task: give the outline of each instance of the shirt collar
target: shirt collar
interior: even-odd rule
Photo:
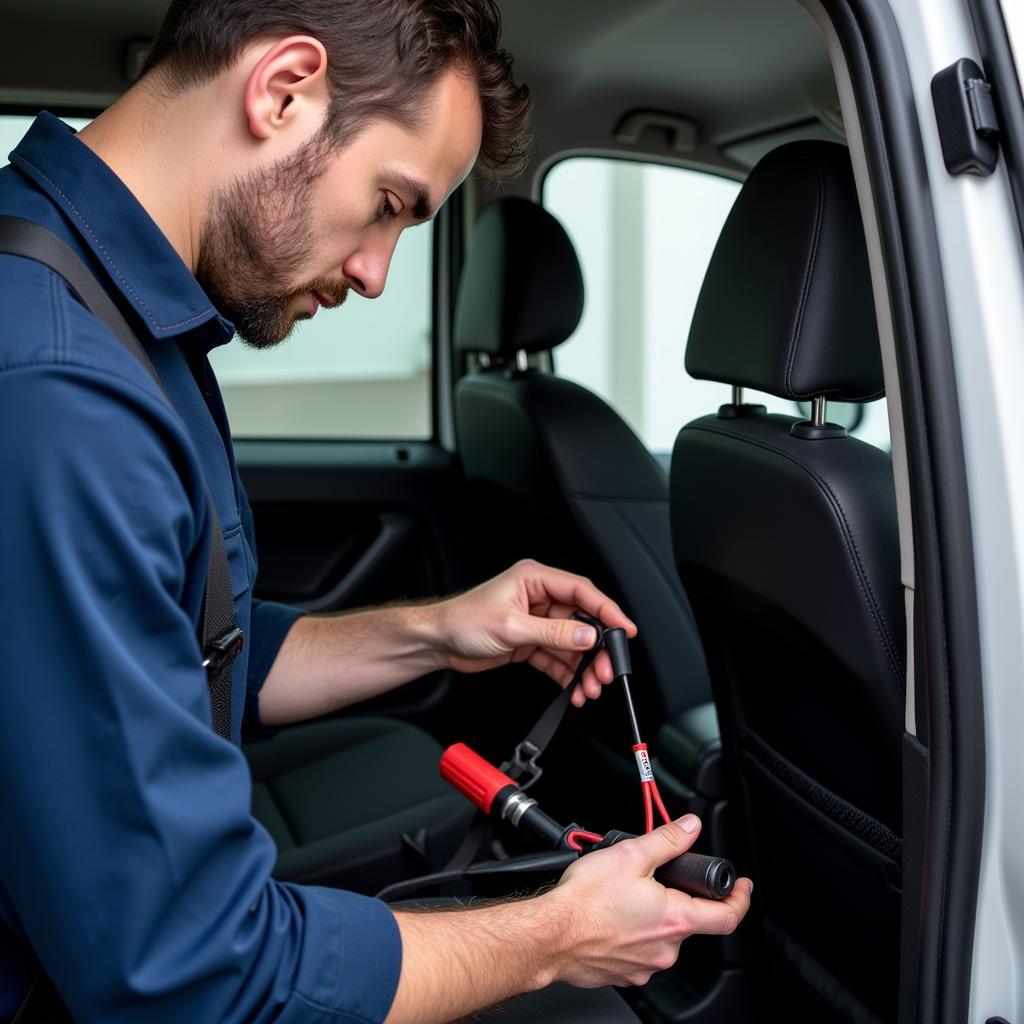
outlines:
[[[43,111],[11,155],[11,161],[58,205],[84,241],[110,273],[111,280],[156,338],[174,337],[209,323],[214,344],[225,344],[235,334],[233,324],[223,318],[161,230],[117,175],[57,117]]]

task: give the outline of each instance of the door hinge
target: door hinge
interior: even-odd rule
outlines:
[[[966,173],[985,176],[993,173],[997,164],[1000,128],[991,86],[985,78],[982,70],[973,60],[962,58],[935,75],[930,84],[944,162],[951,176]]]

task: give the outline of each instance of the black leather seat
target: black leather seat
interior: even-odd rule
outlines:
[[[573,334],[583,312],[583,281],[576,253],[561,224],[543,208],[523,198],[505,198],[487,205],[479,217],[459,287],[454,338],[458,351],[481,358],[485,367],[460,379],[456,391],[456,424],[464,469],[486,529],[486,543],[498,553],[487,571],[502,568],[509,558],[530,557],[588,575],[611,592],[640,626],[638,671],[657,682],[662,714],[671,716],[711,700],[707,672],[688,601],[673,568],[668,512],[668,480],[664,471],[621,417],[597,395],[574,383],[525,366],[527,355],[552,349]]]
[[[900,921],[901,743],[904,715],[904,611],[891,457],[837,429],[763,412],[765,407],[731,404],[686,426],[678,436],[672,460],[671,521],[678,570],[693,605],[708,659],[721,725],[729,788],[741,807],[749,854],[738,858],[755,871],[755,903],[775,970],[788,981],[784,1016],[790,1020],[892,1021],[897,1013]],[[814,403],[820,421],[827,398],[864,402],[883,396],[883,378],[867,255],[848,152],[834,143],[808,142],[788,145],[769,155],[751,172],[723,229],[701,291],[687,346],[686,367],[691,376]]]

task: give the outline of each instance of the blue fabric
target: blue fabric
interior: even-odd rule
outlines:
[[[206,354],[234,334],[160,231],[119,179],[56,118],[43,114],[0,172],[0,213],[28,218],[57,232],[90,263],[140,335],[173,401],[172,411],[143,367],[76,301],[62,280],[35,261],[0,255],[0,962],[0,1019],[9,1016],[32,980],[34,950],[76,1019],[84,1021],[382,1021],[396,989],[402,949],[395,919],[381,902],[339,891],[279,884],[269,877],[276,853],[269,835],[250,815],[250,778],[238,745],[214,736],[197,636],[210,536],[204,486],[212,491],[228,549],[237,618],[248,640],[233,677],[234,739],[297,612],[250,599],[256,566],[249,511],[232,455],[226,416]]]

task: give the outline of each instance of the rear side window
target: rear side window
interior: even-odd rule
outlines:
[[[313,319],[301,322],[287,340],[271,349],[256,352],[237,339],[213,351],[210,357],[223,391],[233,435],[240,438],[392,439],[415,440],[432,437],[431,380],[432,330],[432,222],[405,230],[400,237],[382,297],[370,301],[351,292],[343,306],[331,311],[321,309]],[[4,163],[35,119],[30,116],[0,115],[0,163]],[[64,118],[76,131],[87,125],[88,119]]]
[[[720,383],[692,380],[683,369],[686,340],[702,281],[720,232],[741,186],[738,182],[699,171],[605,158],[579,157],[560,161],[544,179],[542,203],[562,222],[573,241],[582,265],[586,298],[584,315],[573,337],[553,351],[556,372],[598,393],[621,414],[653,453],[669,452],[682,425],[730,400],[730,389]],[[864,406],[830,405],[830,418],[851,426],[857,436],[888,450],[888,424],[884,400]],[[747,389],[744,400],[766,404],[769,411],[805,416],[796,404]]]

